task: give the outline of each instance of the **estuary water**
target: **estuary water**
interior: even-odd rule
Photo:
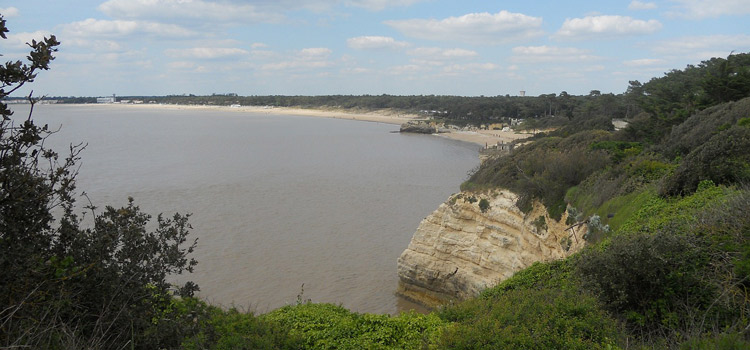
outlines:
[[[339,304],[356,312],[395,313],[416,307],[394,295],[398,282],[395,261],[408,244],[420,221],[454,193],[472,168],[478,165],[478,146],[428,135],[399,134],[397,125],[322,118],[257,114],[227,110],[181,110],[105,105],[36,105],[33,120],[61,130],[45,142],[62,154],[71,143],[85,143],[78,180],[78,191],[85,191],[95,206],[125,206],[129,195],[148,214],[191,213],[192,236],[200,238],[194,256],[199,262],[194,273],[183,277],[200,284],[199,296],[214,304],[237,307],[262,313],[295,302],[304,285],[303,299]],[[15,120],[28,113],[28,105],[15,105]],[[81,208],[88,201],[80,197]]]

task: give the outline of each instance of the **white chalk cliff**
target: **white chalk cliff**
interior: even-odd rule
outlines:
[[[538,203],[529,214],[522,213],[516,206],[517,195],[504,189],[481,193],[463,192],[452,196],[435,211],[421,222],[408,247],[398,259],[399,294],[422,304],[433,307],[451,300],[463,300],[476,296],[483,290],[508,278],[518,271],[538,261],[547,261],[566,257],[581,249],[585,243],[581,236],[586,230],[585,226],[566,231],[565,214],[560,222],[550,219],[544,207]],[[483,198],[485,210],[479,208]]]

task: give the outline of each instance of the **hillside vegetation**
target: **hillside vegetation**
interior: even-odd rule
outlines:
[[[35,126],[31,114],[15,124],[4,101],[0,105],[0,226],[0,348],[89,349],[419,349],[750,349],[750,187],[750,64],[749,54],[736,54],[673,71],[645,83],[631,82],[625,95],[603,95],[594,91],[587,97],[547,96],[520,102],[547,101],[544,113],[531,126],[555,125],[555,131],[538,134],[530,144],[517,147],[513,153],[487,162],[462,186],[467,190],[503,187],[519,193],[518,206],[523,210],[540,200],[556,219],[568,210],[569,224],[588,223],[587,249],[563,261],[535,264],[471,300],[444,306],[427,315],[408,313],[395,316],[354,313],[336,305],[311,303],[300,293],[297,302],[262,315],[212,306],[191,296],[199,287],[190,282],[175,287],[166,282],[166,276],[191,271],[196,262],[188,257],[197,243],[189,239],[189,215],[157,216],[155,224],[131,199],[124,208],[76,206],[75,177],[81,146],[73,146],[63,156],[44,147],[44,140],[54,135],[46,126]],[[30,43],[29,62],[9,62],[0,68],[0,100],[35,78],[37,73],[48,69],[59,44],[54,36]],[[500,108],[515,100],[509,97],[487,98],[427,97],[436,101],[461,101],[466,110],[453,109],[450,117],[475,123],[509,115]],[[631,120],[628,128],[613,132],[611,117],[621,114]],[[93,214],[93,225],[87,228],[82,217]],[[0,38],[8,31],[0,15]],[[410,96],[391,100],[410,101]]]
[[[602,327],[593,333],[577,323],[568,325],[581,332],[568,345],[555,348],[579,347],[576,342],[584,340],[595,342],[584,347],[659,348],[747,348],[750,310],[750,217],[746,212],[750,199],[750,151],[750,55],[741,54],[722,59],[716,58],[682,70],[676,70],[643,84],[632,82],[628,92],[643,110],[625,129],[615,132],[601,128],[571,128],[569,124],[546,135],[538,135],[534,143],[517,149],[514,153],[485,163],[462,187],[468,190],[499,186],[520,193],[518,205],[522,210],[530,208],[530,201],[539,200],[547,206],[552,217],[560,217],[564,210],[569,211],[569,224],[589,222],[585,237],[591,244],[583,252],[564,261],[532,267],[486,293],[483,299],[445,308],[439,314],[462,315],[469,313],[471,322],[496,322],[512,327],[531,312],[512,320],[501,321],[493,315],[495,306],[516,299],[519,292],[530,298],[546,293],[556,293],[551,305],[556,305],[569,289],[573,291],[565,301],[572,304],[592,303],[589,310],[577,309],[576,323],[605,312],[609,322],[600,321]],[[462,332],[455,331],[455,344],[465,341],[465,333],[477,338],[464,348],[482,347],[489,343],[508,348],[520,347],[545,348],[537,341],[530,347],[520,342],[509,345],[506,338],[488,336],[464,317],[451,316]]]

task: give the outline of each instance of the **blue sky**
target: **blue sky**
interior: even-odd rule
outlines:
[[[143,95],[235,93],[242,95],[317,95],[338,94],[455,95],[472,96],[517,95],[521,89],[532,95],[555,93],[587,94],[591,90],[618,93],[624,92],[630,80],[647,80],[675,68],[679,69],[712,57],[725,57],[732,52],[750,52],[750,0],[583,1],[391,0],[212,0],[0,1],[0,9],[11,31],[8,40],[0,40],[0,52],[5,60],[24,58],[26,50],[24,43],[53,33],[63,43],[50,71],[41,73],[35,83],[19,94],[33,89],[37,95],[66,96]]]

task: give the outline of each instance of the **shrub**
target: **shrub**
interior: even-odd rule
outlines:
[[[547,230],[548,228],[545,217],[541,214],[538,218],[533,221],[532,220],[532,224],[536,229],[537,234],[541,234],[542,232]]]
[[[286,306],[265,315],[261,319],[279,324],[286,329],[290,329],[290,334],[303,340],[302,348],[319,349],[419,349],[435,340],[440,333],[445,324],[441,319],[434,315],[424,315],[413,313],[407,313],[394,317],[386,315],[360,314],[349,311],[342,307],[329,304],[317,304],[307,303],[294,306]]]
[[[130,200],[124,208],[108,207],[96,214],[93,204],[85,208],[94,214],[92,227],[84,227],[75,204],[77,165],[83,146],[70,146],[68,154],[62,157],[55,151],[45,147],[45,140],[55,133],[47,127],[35,125],[31,114],[17,122],[10,118],[12,114],[4,101],[6,97],[26,83],[33,82],[39,70],[47,70],[59,43],[53,35],[40,41],[32,40],[28,45],[31,49],[26,62],[16,61],[0,65],[0,214],[0,307],[0,348],[123,348],[127,346],[133,349],[172,348],[178,346],[182,333],[169,318],[174,292],[166,277],[192,271],[196,261],[188,257],[197,242],[187,240],[190,230],[189,215],[157,216],[155,223]],[[199,288],[191,282],[186,282],[176,290],[181,296],[190,296]],[[6,39],[6,22],[0,14],[0,37]],[[37,101],[28,96],[32,108]]]
[[[614,141],[600,141],[594,143],[590,146],[592,150],[604,150],[609,153],[614,163],[618,163],[627,157],[637,155],[641,153],[643,149],[643,145],[638,142]]]
[[[688,196],[675,198],[663,198],[648,190],[644,191],[634,199],[633,204],[637,204],[634,213],[625,218],[618,229],[623,232],[656,232],[666,228],[677,229],[688,229],[691,224],[695,223],[698,214],[707,208],[721,203],[729,196],[737,192],[733,189],[721,186],[706,187]]]
[[[707,315],[710,308],[711,315],[721,318],[729,312],[723,305],[714,304],[719,294],[719,288],[709,272],[711,265],[711,256],[706,240],[694,235],[677,235],[671,232],[660,232],[652,235],[644,234],[616,236],[602,249],[586,249],[577,264],[577,272],[586,288],[594,292],[605,307],[623,319],[633,331],[647,336],[678,333],[682,330],[701,328],[699,315]]]
[[[705,180],[710,180],[717,184],[736,184],[750,181],[750,153],[746,150],[750,149],[750,128],[735,126],[716,135],[703,144],[691,151],[683,160],[672,176],[668,177],[660,192],[665,195],[682,195],[689,194],[695,191],[700,181]]]
[[[188,350],[207,349],[227,350],[236,349],[299,349],[302,345],[302,340],[289,334],[290,330],[276,323],[254,315],[248,312],[241,312],[233,308],[226,311],[214,306],[210,306],[199,300],[191,299],[178,303],[182,314],[190,316],[190,321],[197,321],[194,326],[196,330],[194,334],[186,337],[182,342],[180,348]]]
[[[587,221],[587,229],[582,238],[589,242],[594,241],[598,241],[603,238],[603,236],[610,232],[610,226],[603,224],[599,215],[593,214]]]
[[[672,159],[678,156],[686,156],[693,150],[707,142],[719,132],[722,125],[730,126],[735,124],[742,125],[742,119],[750,115],[750,98],[746,98],[739,101],[727,103],[709,108],[694,115],[681,124],[674,127],[669,134],[660,147],[662,152],[668,159]]]
[[[475,188],[483,186],[487,186],[507,188],[519,195],[517,206],[526,213],[531,209],[534,199],[543,203],[549,212],[551,218],[559,221],[566,208],[564,197],[568,188],[576,185],[593,173],[605,167],[610,161],[605,151],[589,149],[589,144],[611,137],[610,133],[600,130],[575,133],[565,138],[555,137],[540,138],[532,144],[518,148],[510,155],[486,162],[467,182],[461,189],[468,188],[468,184]]]
[[[723,333],[713,337],[696,337],[684,342],[680,346],[680,350],[737,350],[750,349],[750,342],[743,338],[742,334],[734,333]]]
[[[458,306],[459,310],[453,312],[460,315],[460,309],[472,308],[472,317],[465,317],[444,330],[437,347],[448,349],[597,349],[616,348],[615,343],[619,335],[617,323],[609,317],[599,306],[595,298],[571,288],[560,289],[554,288],[529,288],[508,290],[490,299],[483,298],[475,299]]]
[[[484,213],[490,208],[490,204],[488,200],[484,198],[482,198],[479,202],[479,207],[482,213]]]

